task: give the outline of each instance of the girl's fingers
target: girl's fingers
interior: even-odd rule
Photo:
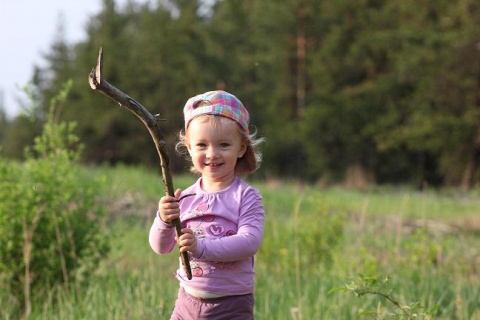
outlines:
[[[177,189],[175,192],[175,198],[178,199],[180,198],[182,190],[181,189]]]
[[[182,234],[189,234],[193,235],[193,230],[189,228],[184,228],[181,230]]]
[[[188,229],[182,229],[182,233],[184,233],[178,238],[176,238],[177,242],[177,244],[181,247],[190,247],[194,245],[195,243],[195,238],[193,234],[192,230],[187,228]]]

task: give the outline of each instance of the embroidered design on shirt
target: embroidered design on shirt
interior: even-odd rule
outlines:
[[[194,234],[197,238],[205,238],[206,236],[206,234],[204,230],[201,226],[198,226],[192,229],[192,230]]]
[[[224,229],[224,227],[220,225],[211,225],[209,228],[210,233],[215,236],[219,236],[223,233]]]
[[[209,207],[208,203],[203,203],[199,205],[198,205],[196,209],[191,212],[192,217],[195,218],[204,216],[206,212],[209,208]]]
[[[199,277],[203,276],[203,271],[201,267],[199,265],[198,261],[194,260],[190,260],[192,261],[191,264],[192,272],[193,276]]]
[[[203,222],[210,222],[214,221],[215,217],[215,216],[207,212],[209,208],[210,207],[208,203],[200,203],[196,208],[196,209],[190,212],[192,218],[195,219],[201,218],[201,220],[198,224],[194,226],[195,221],[191,221],[187,222],[187,227],[192,229],[196,237],[202,239],[200,238],[204,238],[208,235],[207,234],[206,230],[201,226]]]
[[[187,222],[187,227],[193,230],[194,235],[199,239],[203,239],[209,236],[216,238],[228,237],[236,234],[236,231],[229,229],[225,230],[224,226],[220,224],[212,223],[215,219],[215,215],[208,212],[211,206],[207,203],[202,203],[189,213],[191,217]],[[220,262],[204,261],[191,257],[191,267],[193,276],[198,277],[206,276],[216,271],[223,270],[236,271],[238,267],[236,261],[228,262]]]

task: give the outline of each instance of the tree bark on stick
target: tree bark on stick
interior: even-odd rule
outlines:
[[[152,138],[159,156],[162,175],[163,184],[168,195],[174,196],[173,180],[170,171],[170,165],[167,147],[159,125],[159,115],[154,116],[143,106],[120,90],[110,84],[104,79],[102,79],[103,59],[103,50],[100,48],[96,67],[92,69],[89,75],[89,84],[92,89],[100,92],[131,112],[141,120],[148,130]],[[192,274],[188,254],[189,253],[185,252],[181,254],[182,264],[189,280],[192,278]],[[178,218],[172,221],[176,232],[177,236],[181,236],[181,228],[180,221]]]

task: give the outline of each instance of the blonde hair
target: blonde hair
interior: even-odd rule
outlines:
[[[234,122],[234,121],[224,117],[216,115],[205,114],[198,117],[206,117],[208,122],[215,127],[219,125],[219,123],[225,120],[235,124],[241,137],[242,141],[246,146],[246,151],[242,157],[238,159],[235,168],[235,175],[242,175],[255,172],[260,166],[262,159],[262,155],[259,149],[260,145],[264,142],[265,139],[256,137],[257,132],[248,133],[241,129],[239,125]],[[187,132],[188,132],[188,128],[179,132],[179,141],[176,145],[176,151],[190,161],[191,159],[188,152],[188,144],[189,144]],[[190,171],[196,174],[200,173],[191,165]]]

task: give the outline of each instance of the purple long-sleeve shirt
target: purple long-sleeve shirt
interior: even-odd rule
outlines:
[[[262,242],[265,214],[261,196],[257,189],[249,185],[240,178],[236,178],[229,187],[219,192],[209,193],[201,190],[201,177],[196,183],[182,192],[182,196],[192,194],[196,194],[185,198],[180,201],[180,218],[182,226],[192,229],[197,239],[197,249],[189,255],[193,278],[188,280],[182,266],[176,272],[181,285],[216,294],[227,295],[238,295],[252,293],[254,289],[254,256]],[[176,245],[175,239],[175,230],[172,224],[165,223],[157,215],[150,230],[149,239],[150,245],[155,252],[163,254],[171,252]]]

